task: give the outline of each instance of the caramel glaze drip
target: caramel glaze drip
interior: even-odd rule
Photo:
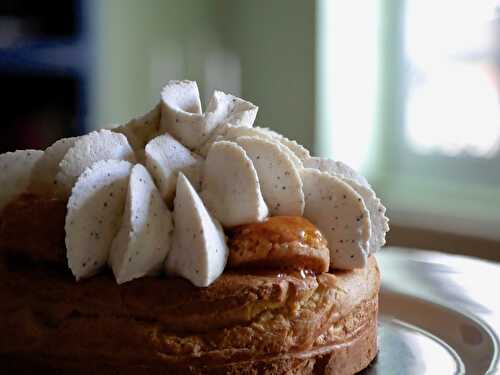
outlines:
[[[327,242],[317,228],[305,218],[296,216],[278,216],[268,218],[265,222],[242,225],[228,231],[228,242],[229,252],[228,267],[232,269],[259,271],[267,272],[271,270],[281,272],[292,272],[302,277],[327,272],[329,268],[330,258]]]

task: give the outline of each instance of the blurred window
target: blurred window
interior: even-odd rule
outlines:
[[[375,150],[373,143],[375,138],[374,129],[376,114],[378,88],[379,51],[378,47],[379,13],[379,0],[364,1],[326,0],[318,0],[317,5],[318,70],[317,75],[317,116],[318,120],[315,144],[315,151],[320,155],[342,160],[355,168],[367,173],[373,167]]]
[[[500,0],[463,1],[447,0],[374,0],[364,1],[318,0],[318,81],[318,125],[316,147],[319,154],[346,161],[366,175],[387,204],[392,222],[401,225],[500,239]]]
[[[395,114],[385,126],[385,136],[390,139],[386,164],[385,189],[395,212],[393,216],[400,224],[500,239],[500,211],[498,207],[500,196],[500,5],[499,1],[407,0],[393,16],[395,28],[392,32],[400,32],[399,47],[388,47],[396,49],[395,77],[385,78],[396,83],[392,87],[400,96],[392,95]],[[385,0],[386,6],[395,2]]]
[[[406,60],[407,88],[405,126],[405,138],[414,152],[426,154],[433,152],[448,156],[454,156],[462,153],[472,157],[485,158],[494,156],[498,152],[500,144],[500,30],[496,1],[462,1],[449,0],[431,1],[417,1],[413,0],[408,2],[405,14],[404,28],[405,32],[404,51]]]

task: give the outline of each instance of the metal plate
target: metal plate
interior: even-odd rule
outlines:
[[[500,269],[498,265],[467,258],[402,249],[389,249],[377,256],[383,277],[380,299],[379,354],[375,361],[360,374],[492,374],[498,372],[498,349],[499,345],[498,322],[499,311],[495,309],[498,302],[498,292],[489,288],[489,297],[485,298],[485,293],[479,295],[470,289],[472,276],[480,285],[499,279],[496,285],[500,286]],[[460,294],[454,297],[450,290],[457,282],[457,274],[464,279],[463,283],[455,292]],[[484,263],[484,274],[477,273],[480,263]]]

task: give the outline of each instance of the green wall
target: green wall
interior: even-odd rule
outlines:
[[[315,115],[315,1],[281,0],[269,1],[261,0],[247,1],[241,0],[233,1],[229,0],[224,2],[228,4],[225,19],[230,21],[222,23],[224,41],[237,52],[241,59],[243,76],[242,85],[243,96],[260,106],[257,125],[270,127],[302,143],[307,147],[313,147]]]
[[[159,99],[160,89],[166,80],[174,78],[195,78],[199,74],[195,56],[188,58],[193,50],[203,49],[200,45],[203,39],[216,38],[214,27],[213,10],[210,2],[194,0],[146,0],[142,1],[132,0],[94,0],[92,8],[94,23],[91,27],[95,33],[96,49],[95,70],[93,86],[92,115],[92,123],[98,128],[110,123],[123,122],[152,108]]]
[[[174,78],[186,78],[198,80],[202,94],[209,90],[205,72],[206,57],[214,50],[226,51],[238,57],[241,65],[241,96],[260,106],[257,125],[267,126],[298,140],[308,147],[313,146],[315,115],[314,85],[315,49],[315,2],[300,0],[247,1],[239,0],[143,0],[93,0],[92,4],[96,45],[96,69],[92,88],[91,123],[97,128],[112,123],[119,123],[146,111],[158,101],[160,87],[166,80]]]

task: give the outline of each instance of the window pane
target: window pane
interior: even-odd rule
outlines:
[[[376,111],[378,59],[379,0],[362,1],[322,0],[317,2],[318,26],[318,80],[317,84],[318,116],[318,127],[316,149],[320,155],[342,160],[357,169],[369,174],[374,159],[373,140],[375,136],[374,124]]]
[[[405,22],[405,54],[407,65],[407,97],[405,119],[405,132],[406,140],[412,150],[418,153],[427,153],[434,152],[448,156],[465,154],[476,157],[490,157],[496,154],[500,147],[500,3],[492,0],[458,2],[449,0],[431,1],[414,0],[407,3]]]

